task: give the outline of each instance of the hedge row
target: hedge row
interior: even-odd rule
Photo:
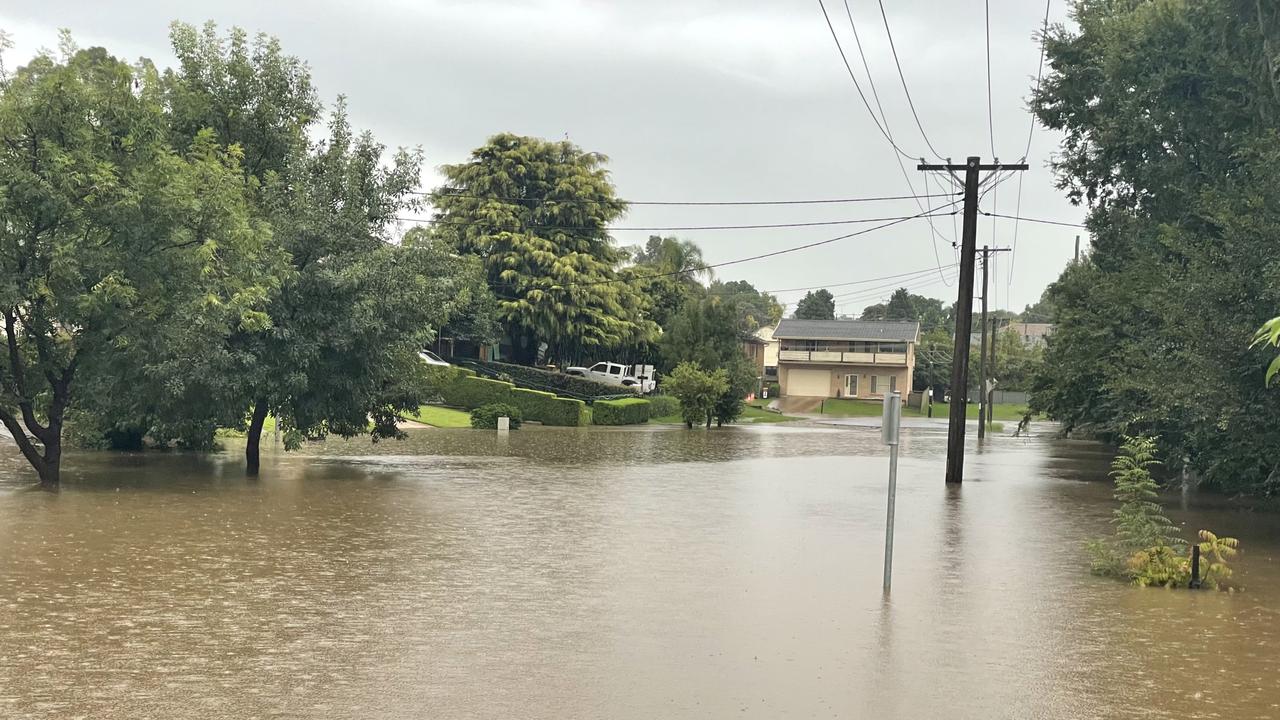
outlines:
[[[552,394],[515,388],[513,384],[476,376],[473,371],[454,367],[431,369],[428,374],[429,392],[440,399],[444,404],[469,410],[496,403],[510,404],[520,409],[524,420],[540,422],[545,425],[570,426],[587,425],[589,416],[585,403],[579,400],[558,397]]]
[[[623,395],[631,392],[626,388],[607,384],[581,377],[525,366],[487,361],[473,361],[477,365],[510,377],[516,385],[582,398]]]
[[[679,401],[674,396],[664,395],[654,395],[649,397],[651,417],[655,418],[664,417],[676,416],[680,414],[680,408]]]
[[[648,400],[636,398],[615,400],[600,400],[595,402],[592,407],[592,423],[598,425],[630,425],[646,423],[650,417],[651,406]]]
[[[521,410],[526,420],[535,420],[547,425],[575,427],[588,424],[589,415],[585,403],[580,400],[559,397],[551,393],[517,388],[512,388],[510,392],[510,402]]]

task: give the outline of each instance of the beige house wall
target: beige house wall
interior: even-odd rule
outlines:
[[[914,368],[914,343],[908,347],[908,363],[907,367],[897,366],[875,366],[848,364],[826,364],[779,362],[778,369],[780,388],[782,397],[789,397],[788,387],[790,370],[822,370],[828,372],[830,377],[827,397],[844,397],[844,379],[846,375],[858,374],[858,399],[882,399],[885,388],[877,388],[877,393],[871,394],[871,379],[872,375],[884,378],[891,376],[897,377],[896,388],[904,399],[912,388]]]

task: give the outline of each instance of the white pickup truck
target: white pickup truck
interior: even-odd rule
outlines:
[[[652,392],[656,385],[655,380],[651,377],[639,378],[634,375],[629,367],[618,363],[608,362],[599,362],[589,367],[572,367],[566,368],[565,373],[607,384],[621,386],[638,393],[645,394]]]

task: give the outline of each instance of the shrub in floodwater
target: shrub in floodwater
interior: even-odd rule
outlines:
[[[1119,455],[1113,461],[1111,475],[1115,483],[1114,497],[1121,505],[1114,513],[1115,536],[1111,538],[1090,540],[1086,545],[1091,561],[1091,569],[1096,574],[1125,578],[1140,586],[1188,586],[1191,579],[1191,559],[1187,543],[1181,539],[1159,503],[1158,486],[1149,469],[1158,464],[1155,454],[1155,438],[1126,436]],[[1235,538],[1220,538],[1206,530],[1201,530],[1202,586],[1212,588],[1225,587],[1232,573],[1226,559],[1237,555],[1239,543]]]
[[[505,403],[490,403],[477,408],[471,411],[470,416],[471,426],[476,429],[496,429],[498,425],[498,418],[504,416],[510,418],[510,429],[518,429],[522,421],[522,414],[519,408]]]

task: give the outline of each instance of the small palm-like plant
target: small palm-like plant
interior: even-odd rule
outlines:
[[[1149,437],[1126,437],[1119,455],[1113,460],[1111,474],[1115,483],[1114,498],[1122,504],[1115,512],[1116,538],[1122,552],[1126,554],[1158,546],[1185,547],[1183,541],[1177,537],[1173,524],[1166,516],[1158,500],[1158,486],[1151,473],[1151,468],[1159,464],[1156,458],[1156,439]]]
[[[1280,347],[1280,317],[1276,317],[1264,324],[1255,335],[1252,346],[1269,345],[1275,347]],[[1265,375],[1265,383],[1269,385],[1280,372],[1280,354],[1271,363]]]
[[[1201,541],[1199,544],[1201,555],[1209,558],[1209,565],[1204,577],[1204,584],[1209,587],[1219,587],[1225,585],[1233,574],[1233,570],[1229,567],[1228,558],[1234,558],[1239,552],[1239,542],[1236,538],[1224,537],[1219,537],[1207,530],[1199,530],[1199,536]]]

